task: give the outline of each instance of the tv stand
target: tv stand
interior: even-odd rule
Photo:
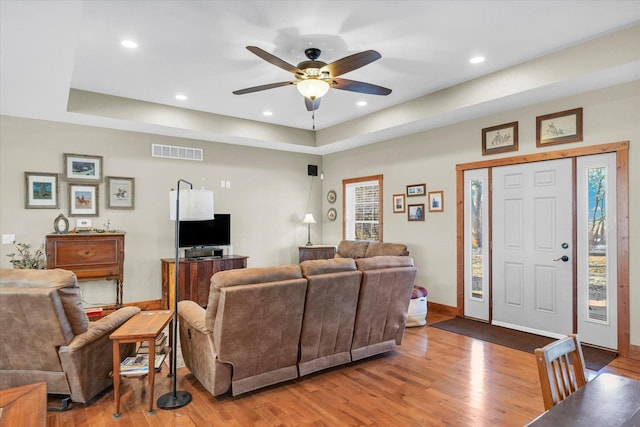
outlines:
[[[248,257],[239,255],[229,255],[219,257],[196,259],[180,258],[179,300],[190,300],[194,301],[203,307],[207,307],[209,294],[211,276],[217,272],[226,270],[246,268]],[[174,307],[175,291],[175,258],[168,258],[166,259],[161,259],[162,277],[162,305],[163,309],[171,309]]]

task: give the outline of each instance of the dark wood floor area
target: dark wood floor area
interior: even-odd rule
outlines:
[[[396,351],[277,385],[237,397],[223,396],[216,399],[203,389],[186,368],[179,368],[178,389],[189,391],[193,397],[192,404],[177,410],[158,410],[154,415],[147,415],[147,380],[123,379],[121,407],[122,415],[119,419],[112,419],[114,410],[113,390],[109,389],[89,405],[75,405],[66,412],[48,412],[47,426],[362,426],[522,426],[544,411],[534,356],[530,354],[427,326],[407,329],[402,346]],[[640,379],[640,361],[618,358],[601,371]],[[162,374],[156,376],[154,403],[159,396],[171,390],[172,381],[164,367]],[[444,320],[445,316],[429,313],[429,323]]]

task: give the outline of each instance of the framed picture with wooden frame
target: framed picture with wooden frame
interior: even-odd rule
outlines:
[[[393,197],[393,213],[403,213],[406,211],[405,204],[405,195],[403,194],[394,194]]]
[[[536,117],[536,146],[541,147],[551,145],[583,141],[583,108],[577,108],[569,110]]]
[[[407,206],[408,217],[408,221],[424,221],[425,219],[425,205],[423,204],[411,204]]]
[[[58,174],[54,173],[25,172],[25,209],[54,209],[59,208],[59,185]]]
[[[102,156],[96,156],[65,153],[64,156],[64,179],[70,181],[74,181],[78,182],[82,181],[87,182],[102,182],[103,175],[102,170]]]
[[[134,209],[135,183],[134,178],[106,176],[106,181],[107,203],[106,207],[109,209]]]
[[[406,193],[407,197],[421,196],[425,196],[426,194],[426,184],[422,184],[407,185],[406,188]]]
[[[518,122],[516,121],[482,129],[482,155],[487,155],[513,151],[518,151]]]
[[[428,209],[429,212],[444,212],[444,191],[434,191],[428,193],[428,198],[429,202]]]
[[[69,212],[69,216],[98,216],[99,212],[98,208],[99,202],[99,185],[89,184],[68,183]]]

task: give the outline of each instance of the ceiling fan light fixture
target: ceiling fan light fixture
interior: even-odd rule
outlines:
[[[325,81],[317,79],[306,79],[298,82],[297,87],[298,91],[305,97],[311,99],[317,99],[323,96],[329,91],[330,85]]]

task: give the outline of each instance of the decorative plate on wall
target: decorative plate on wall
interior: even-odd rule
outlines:
[[[337,212],[335,208],[330,208],[327,213],[327,216],[330,221],[335,221],[337,216]]]
[[[335,202],[337,198],[336,192],[334,190],[330,190],[327,195],[327,200],[331,203],[335,203]]]

